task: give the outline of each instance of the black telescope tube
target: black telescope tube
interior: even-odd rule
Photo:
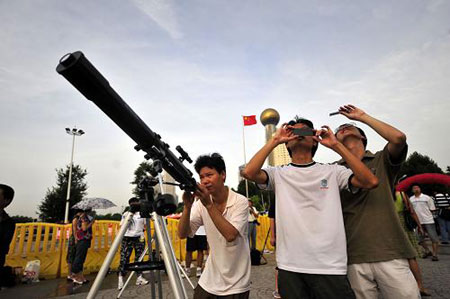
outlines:
[[[89,100],[93,102],[130,137],[135,141],[140,149],[146,152],[151,159],[160,159],[164,168],[175,180],[181,184],[180,187],[190,191],[194,191],[196,187],[196,182],[190,170],[186,168],[170,150],[168,145],[161,140],[159,135],[153,132],[113,89],[102,75],[89,61],[80,50],[75,52],[67,54],[62,57],[56,69],[57,72],[64,77],[80,92]]]

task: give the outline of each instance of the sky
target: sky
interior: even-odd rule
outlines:
[[[398,128],[407,134],[410,154],[415,151],[430,156],[444,171],[450,163],[449,113],[450,107],[450,2],[445,0],[355,1],[225,1],[121,0],[85,1],[32,0],[14,1],[0,0],[0,182],[13,186],[16,191],[15,199],[7,209],[10,215],[37,216],[38,206],[49,188],[56,185],[56,170],[70,164],[72,139],[64,129],[75,126],[87,133],[75,140],[74,163],[87,169],[88,196],[108,198],[121,208],[131,196],[133,172],[144,159],[142,153],[134,150],[134,142],[96,106],[85,98],[55,70],[60,58],[67,53],[80,50],[109,82],[112,87],[152,130],[173,148],[180,144],[193,159],[202,154],[217,152],[223,154],[227,167],[227,185],[236,188],[238,181],[238,166],[244,163],[242,115],[257,115],[258,125],[245,127],[246,156],[249,160],[264,143],[264,129],[258,118],[265,108],[276,108],[283,123],[298,115],[312,120],[317,127],[326,124],[334,128],[348,120],[343,116],[327,116],[340,106],[351,103],[373,116]],[[361,125],[368,137],[368,150],[381,150],[387,142],[365,125]],[[333,162],[339,157],[329,149],[320,146],[314,160],[321,162]],[[118,212],[118,208],[99,212]]]

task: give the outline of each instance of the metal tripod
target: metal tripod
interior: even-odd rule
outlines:
[[[136,272],[137,271],[132,271],[129,276],[125,282],[122,288],[117,296],[117,298],[120,298],[128,285],[132,278]],[[187,280],[191,287],[194,289],[195,287],[192,282],[189,278],[187,274],[179,262],[178,261],[178,266],[184,276]],[[141,255],[138,260],[138,262],[144,261],[143,260],[148,251],[148,247],[146,247],[144,252]]]
[[[151,293],[152,299],[156,297],[154,285],[155,285],[153,271],[157,270],[158,291],[159,298],[162,299],[162,287],[160,273],[164,268],[168,276],[169,283],[176,299],[186,299],[188,298],[178,265],[169,236],[166,224],[164,218],[153,211],[150,218],[154,221],[155,236],[155,241],[157,256],[161,251],[163,263],[159,260],[155,260],[152,253],[150,256],[150,262],[135,263],[137,268],[129,267],[128,270],[139,270],[141,271],[150,270],[152,287]],[[108,271],[114,257],[135,213],[130,212],[126,217],[124,223],[113,242],[109,251],[99,271],[87,296],[88,299],[94,299]],[[147,217],[146,225],[148,248],[152,248],[150,225],[150,221]],[[158,175],[161,191],[163,193],[161,174]]]

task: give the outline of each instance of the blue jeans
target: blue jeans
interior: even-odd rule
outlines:
[[[438,223],[440,228],[441,236],[441,241],[445,242],[449,242],[450,226],[450,221],[444,219],[440,217],[438,217],[437,220]]]

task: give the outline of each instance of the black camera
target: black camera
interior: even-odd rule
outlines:
[[[177,202],[173,195],[169,194],[158,194],[155,199],[154,194],[154,186],[158,185],[158,180],[156,178],[149,176],[144,176],[138,184],[139,196],[139,202],[130,205],[130,212],[139,212],[142,218],[150,218],[152,212],[156,212],[158,215],[165,216],[172,214],[176,211],[177,207]]]
[[[308,127],[304,127],[302,128],[296,128],[292,129],[293,134],[299,136],[315,136],[315,130],[312,129]]]

